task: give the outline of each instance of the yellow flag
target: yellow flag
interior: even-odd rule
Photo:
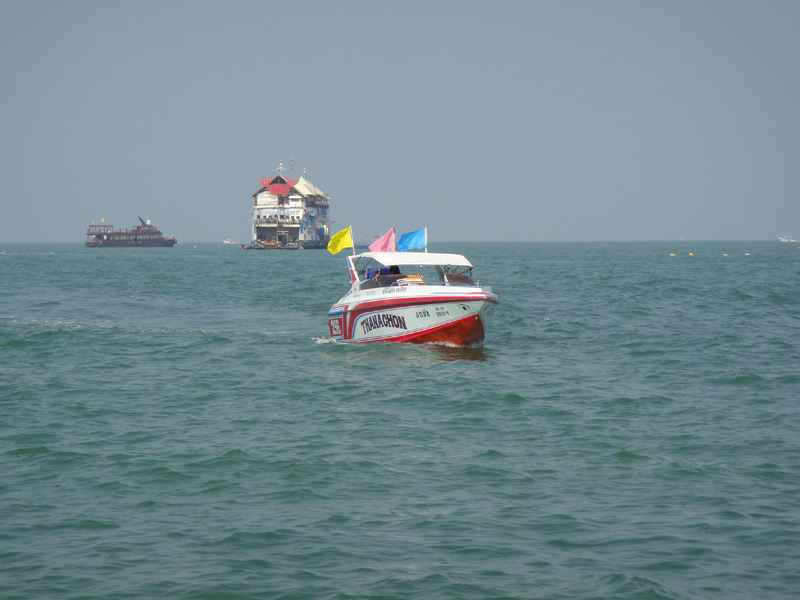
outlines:
[[[337,233],[331,237],[327,247],[329,251],[334,255],[344,248],[353,248],[354,246],[351,234],[351,227],[349,227]]]
[[[104,218],[101,218],[101,223],[103,223],[104,222]]]

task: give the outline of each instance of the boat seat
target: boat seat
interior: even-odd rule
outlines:
[[[385,275],[389,273],[389,268],[367,268],[365,271],[365,279],[371,279],[378,275]]]
[[[424,281],[421,274],[409,274],[405,275],[403,279],[399,281],[399,285],[424,285]]]

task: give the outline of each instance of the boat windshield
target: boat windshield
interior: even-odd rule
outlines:
[[[357,271],[361,289],[409,285],[462,285],[475,286],[476,283],[472,276],[472,267],[445,265],[402,265],[385,267],[375,264],[358,270]]]
[[[437,285],[481,286],[472,276],[473,265],[462,255],[445,253],[430,253],[398,252],[376,253],[368,252],[347,257],[352,279],[357,280],[360,289],[369,289],[375,287],[386,287],[398,285]]]

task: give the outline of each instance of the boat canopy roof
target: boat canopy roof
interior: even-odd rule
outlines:
[[[384,266],[424,265],[445,266],[458,266],[471,268],[473,266],[464,256],[456,254],[442,253],[402,252],[366,252],[350,257],[355,264],[374,261]]]

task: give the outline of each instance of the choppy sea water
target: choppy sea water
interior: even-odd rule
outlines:
[[[677,243],[442,244],[431,249],[465,254],[501,299],[482,347],[465,349],[394,344],[347,346],[327,340],[327,309],[349,285],[343,258],[323,251],[247,252],[219,244],[183,244],[171,249],[86,249],[77,244],[0,244],[0,597],[7,599],[418,599],[794,599],[800,596],[800,249],[779,242]]]

